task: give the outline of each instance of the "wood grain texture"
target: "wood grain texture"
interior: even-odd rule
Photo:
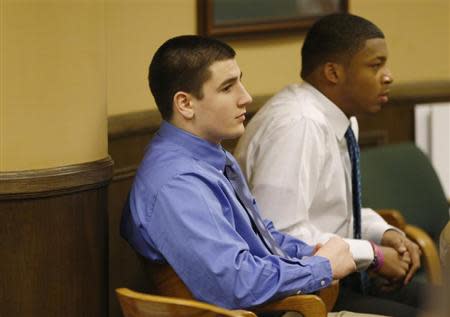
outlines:
[[[98,188],[66,194],[27,199],[0,200],[0,222],[2,226],[0,233],[0,270],[1,274],[0,293],[0,316],[74,316],[107,316],[107,290],[108,280],[107,255],[107,228],[106,187]]]

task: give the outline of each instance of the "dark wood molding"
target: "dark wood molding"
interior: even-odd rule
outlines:
[[[443,81],[420,82],[407,83],[394,85],[391,90],[390,97],[391,101],[397,105],[413,104],[426,103],[433,103],[449,101],[450,99],[450,80],[441,80]]]
[[[24,171],[4,172],[0,172],[0,200],[11,199],[19,199],[28,198],[49,196],[78,191],[92,189],[105,185],[113,177],[113,162],[110,156],[97,161],[46,169]]]
[[[157,110],[152,111],[148,110],[148,111],[133,112],[124,114],[110,116],[108,119],[108,138],[110,141],[126,137],[131,135],[147,133],[154,133],[158,128],[161,122],[161,116]]]
[[[318,14],[307,15],[305,12],[298,12],[298,7],[296,12],[301,14],[293,14],[292,9],[288,16],[268,17],[264,14],[260,17],[248,17],[244,10],[239,10],[239,15],[227,19],[227,21],[220,21],[221,18],[215,16],[215,4],[213,0],[197,0],[197,29],[198,33],[205,36],[209,36],[233,39],[251,36],[264,34],[265,36],[270,35],[274,35],[284,34],[287,32],[304,32],[310,28],[315,21],[327,14],[341,12],[348,12],[348,0],[341,0],[337,10],[329,11],[322,11]],[[252,13],[256,12],[254,7],[252,7]],[[232,11],[233,7],[226,10],[227,11]]]

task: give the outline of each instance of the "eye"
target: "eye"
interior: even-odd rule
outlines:
[[[233,85],[231,84],[227,85],[222,88],[222,91],[227,92],[229,92],[231,89]]]
[[[378,63],[370,65],[370,67],[376,70],[379,70],[377,69],[381,68],[382,64],[381,63]]]

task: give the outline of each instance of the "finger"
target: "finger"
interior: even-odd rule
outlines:
[[[393,246],[396,251],[400,253],[403,253],[407,251],[407,248],[405,244],[404,237],[400,234],[398,232],[394,232],[396,233],[396,238],[391,242],[393,242]]]
[[[405,245],[401,242],[395,247],[395,248],[397,252],[401,254],[407,251],[407,249]]]
[[[406,276],[410,269],[410,265],[408,263],[404,262],[402,262],[403,277],[407,277]]]
[[[415,263],[414,260],[406,276],[404,281],[404,285],[407,285],[411,280],[418,269],[419,269],[420,265],[420,261],[419,263]]]
[[[393,247],[398,253],[402,254],[407,251],[407,249],[402,239],[398,238],[393,241]]]
[[[421,264],[420,262],[420,258],[421,254],[420,249],[417,244],[413,243],[412,241],[408,241],[407,245],[409,253],[411,257],[412,266],[416,267],[416,271],[420,266]]]
[[[406,248],[403,242],[403,235],[396,231],[397,230],[390,229],[385,232],[382,239],[382,245],[389,246],[396,250],[397,252],[402,253],[406,251]]]
[[[417,270],[418,269],[413,267],[415,266],[411,266],[411,267],[406,276],[403,283],[405,284],[403,285],[407,285],[410,282],[414,275]]]
[[[410,265],[412,261],[409,252],[405,252],[402,256],[402,261],[408,263],[408,265]]]
[[[398,265],[398,270],[399,276],[401,276],[402,281],[406,276],[410,268],[409,264],[405,262],[401,261],[400,262]]]

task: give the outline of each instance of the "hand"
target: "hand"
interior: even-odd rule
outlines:
[[[380,269],[377,273],[384,277],[392,282],[398,282],[404,279],[408,271],[411,260],[408,251],[401,254],[391,247],[381,246],[384,258],[384,263]]]
[[[386,231],[383,235],[381,242],[382,245],[391,247],[401,254],[408,252],[411,259],[411,264],[409,268],[408,272],[404,280],[404,285],[408,284],[411,280],[415,273],[421,266],[420,260],[421,252],[419,246],[406,237],[401,234],[397,231],[392,229]]]
[[[421,266],[420,257],[422,253],[418,245],[407,238],[405,236],[405,245],[411,257],[411,264],[407,275],[404,281],[404,285],[407,285],[411,280],[416,272],[420,267]]]
[[[312,254],[313,255],[324,245],[320,243],[317,243],[314,247]]]
[[[342,239],[338,237],[332,237],[322,246],[315,246],[319,248],[314,255],[323,257],[327,258],[330,262],[333,275],[333,279],[340,279],[355,271],[356,269],[356,265],[354,261],[348,244]]]

